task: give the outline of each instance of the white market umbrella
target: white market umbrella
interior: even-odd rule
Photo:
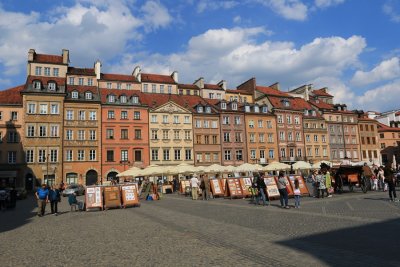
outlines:
[[[145,169],[142,169],[137,167],[133,167],[121,173],[117,174],[117,177],[131,176],[133,177],[138,176],[142,176],[142,174],[144,170]]]
[[[223,167],[225,167],[218,164],[212,164],[212,165],[205,167],[204,172],[209,173],[218,173],[223,172]]]
[[[312,165],[310,163],[303,161],[297,161],[297,162],[293,164],[293,169],[296,170],[307,170],[312,169]]]
[[[221,172],[232,173],[236,171],[236,167],[231,165],[227,166],[222,166],[223,171]]]
[[[143,171],[143,176],[152,176],[160,174],[162,174],[162,169],[166,167],[159,166],[154,164],[147,166]]]
[[[291,168],[290,165],[279,162],[275,162],[277,161],[273,162],[265,167],[264,166],[264,171],[272,171],[289,170]]]
[[[176,169],[176,174],[181,174],[192,173],[196,171],[194,165],[186,164],[188,163],[182,163],[180,164],[175,167]]]

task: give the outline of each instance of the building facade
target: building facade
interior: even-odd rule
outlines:
[[[378,122],[375,120],[367,118],[358,118],[358,124],[360,151],[361,151],[360,156],[362,161],[368,162],[372,162],[377,165],[379,165],[381,161],[379,143],[378,126]]]

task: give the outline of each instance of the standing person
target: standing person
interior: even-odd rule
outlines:
[[[256,186],[258,190],[258,193],[256,197],[256,203],[254,204],[258,205],[259,203],[260,197],[261,197],[263,202],[263,206],[269,205],[269,203],[266,199],[266,185],[264,181],[263,177],[261,177],[257,175],[253,178],[256,180]]]
[[[365,181],[369,182],[371,186],[372,182],[373,183],[372,179],[373,173],[371,169],[367,164],[366,162],[365,162],[362,168],[362,172],[365,178]]]
[[[319,193],[318,195],[318,186],[316,178],[317,174],[317,170],[314,170],[312,173],[311,179],[312,179],[313,195],[314,198],[318,197]]]
[[[331,193],[330,192],[332,186],[332,182],[331,178],[330,173],[327,168],[324,168],[323,173],[324,171],[325,185],[326,189],[325,189],[327,196],[328,197],[332,197]]]
[[[390,199],[389,201],[393,202],[393,201],[397,202],[399,201],[397,198],[395,186],[395,182],[392,168],[389,166],[392,164],[386,164],[385,168],[384,169],[386,183],[388,184],[389,197]]]
[[[209,179],[207,174],[204,174],[203,177],[204,189],[201,190],[203,190],[202,195],[203,193],[203,200],[209,200],[210,198],[210,186]]]
[[[382,166],[380,166],[378,172],[378,176],[380,189],[382,189],[382,191],[386,191],[385,188],[385,176],[384,171]]]
[[[278,184],[278,190],[280,194],[280,199],[281,207],[284,208],[288,209],[290,208],[288,204],[288,193],[286,187],[286,180],[284,176],[284,172],[280,171],[282,172],[279,172],[278,181],[277,186]]]
[[[173,188],[174,192],[178,191],[179,189],[179,182],[177,177],[174,177],[173,182]]]
[[[6,205],[7,193],[4,187],[0,187],[0,210],[4,210],[5,212],[6,208]]]
[[[46,184],[42,184],[42,186],[36,190],[35,195],[37,200],[38,208],[37,215],[40,217],[44,216],[45,212],[46,204],[49,200],[49,191]]]
[[[192,179],[191,177],[190,182],[192,193],[192,198],[193,200],[197,200],[198,198],[198,192],[199,184],[200,184],[196,174],[193,174]]]
[[[57,217],[58,213],[58,201],[59,203],[61,199],[60,194],[59,188],[58,190],[53,184],[49,192],[49,197],[51,208],[51,214],[56,215]]]
[[[301,193],[299,185],[299,180],[296,178],[294,181],[294,194],[295,204],[295,208],[299,208],[300,206],[300,201]]]
[[[320,197],[324,198],[324,193],[326,190],[325,180],[326,180],[321,170],[319,172],[318,170],[318,175],[316,177],[317,182],[318,186],[318,198]]]
[[[13,186],[10,192],[10,200],[11,208],[15,209],[14,208],[16,207],[17,197],[17,191],[14,186]]]

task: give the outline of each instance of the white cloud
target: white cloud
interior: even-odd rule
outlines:
[[[236,16],[233,18],[233,22],[236,23],[240,23],[242,21],[241,16]]]
[[[345,0],[315,0],[315,6],[319,8],[325,8],[336,5],[341,4],[345,2]]]
[[[327,87],[330,94],[334,96],[335,103],[345,103],[349,109],[361,109],[355,105],[356,94],[343,82],[343,80],[337,77],[329,76],[322,76],[310,81],[309,83],[312,83],[314,88],[317,89]]]
[[[230,9],[238,5],[239,3],[239,1],[220,1],[206,0],[202,0],[197,3],[197,11],[198,13],[202,13],[206,11],[222,9]]]
[[[293,20],[303,21],[307,19],[308,7],[300,0],[254,0],[254,1],[259,3],[272,9],[273,11],[286,19]]]
[[[356,98],[357,106],[361,107],[365,110],[371,110],[382,111],[394,109],[398,109],[399,105],[397,96],[400,95],[400,78],[391,82],[373,89],[366,91],[363,95]]]
[[[400,13],[399,8],[400,10],[400,6],[397,2],[390,0],[383,5],[383,12],[389,16],[392,21],[396,22],[400,22]]]
[[[360,70],[355,73],[351,81],[351,83],[357,86],[361,86],[366,85],[377,82],[383,81],[390,80],[394,78],[400,77],[400,59],[397,57],[393,57],[393,58],[383,61],[377,66],[370,71],[366,72]]]
[[[67,48],[71,50],[71,60],[73,65],[87,67],[98,58],[104,61],[124,53],[127,49],[129,40],[140,41],[142,37],[141,29],[151,30],[159,28],[171,23],[171,17],[163,6],[157,2],[153,1],[146,2],[142,8],[131,6],[135,2],[122,0],[108,1],[78,0],[75,5],[68,7],[62,6],[49,12],[49,18],[46,14],[32,13],[25,14],[5,11],[0,5],[0,64],[3,68],[6,75],[13,75],[18,74],[26,63],[26,58],[22,57],[31,48],[35,48],[38,53],[61,54],[61,48]],[[133,10],[139,13],[134,15]]]

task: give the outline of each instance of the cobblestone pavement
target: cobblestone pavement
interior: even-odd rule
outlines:
[[[200,266],[213,266],[400,266],[399,246],[400,234],[400,204],[388,202],[387,192],[370,192],[366,194],[355,192],[335,196],[331,198],[319,199],[303,197],[300,209],[281,209],[278,201],[272,201],[269,207],[251,205],[248,199],[215,199],[207,201],[194,201],[187,197],[178,194],[164,195],[161,201],[143,201],[141,207],[103,211],[79,212],[70,212],[64,197],[61,203],[59,216],[47,215],[41,218],[35,216],[36,208],[32,197],[18,202],[16,210],[0,212],[0,258],[1,266]]]

